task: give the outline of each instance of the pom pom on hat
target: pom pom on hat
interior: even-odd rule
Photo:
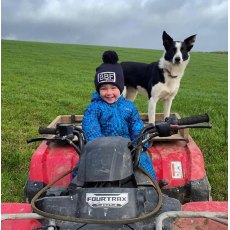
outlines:
[[[99,89],[102,84],[112,84],[118,87],[120,91],[120,93],[122,93],[124,89],[124,80],[123,71],[122,67],[118,62],[119,59],[117,53],[114,51],[112,51],[108,50],[110,51],[105,51],[102,56],[103,63],[98,67],[97,66],[96,71],[95,79],[94,81],[97,92],[99,92]]]
[[[105,64],[113,64],[117,63],[119,59],[117,53],[114,51],[105,51],[102,56],[102,59]]]

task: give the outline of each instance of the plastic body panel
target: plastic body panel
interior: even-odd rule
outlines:
[[[47,145],[47,141],[43,141],[36,150],[33,155],[31,161],[29,173],[29,180],[34,181],[39,181],[45,183],[43,184],[48,184],[59,176],[66,172],[72,168],[75,167],[79,159],[79,157],[73,147],[67,145],[63,146],[51,144]],[[60,186],[67,187],[72,179],[71,173],[56,183],[55,186]]]
[[[206,201],[210,200],[211,188],[205,172],[203,155],[201,151],[193,139],[189,136],[187,141],[182,140],[172,141],[161,141],[153,142],[153,146],[148,149],[151,156],[153,165],[159,182],[162,186],[162,191],[169,196],[174,197],[178,199],[183,203],[191,201]]]

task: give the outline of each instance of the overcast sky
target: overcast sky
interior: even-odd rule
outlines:
[[[2,23],[1,27],[2,31],[1,35],[3,39],[65,43],[93,45],[111,46],[156,49],[163,50],[162,39],[162,32],[165,30],[170,36],[176,40],[182,40],[194,34],[198,34],[193,50],[200,51],[227,51],[227,19],[228,13],[227,0],[2,0]]]

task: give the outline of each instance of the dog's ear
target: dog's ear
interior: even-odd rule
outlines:
[[[170,47],[173,41],[173,39],[164,31],[163,30],[162,41],[163,39],[163,44],[166,50],[168,50]]]
[[[187,50],[188,52],[192,49],[196,39],[196,35],[193,35],[189,37],[184,40],[185,45],[186,43]]]

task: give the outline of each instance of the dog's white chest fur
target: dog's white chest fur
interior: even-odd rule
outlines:
[[[159,83],[152,87],[151,93],[152,97],[159,100],[160,99],[168,99],[166,98],[171,97],[175,95],[176,95],[177,92],[179,88],[180,83],[181,82],[176,79],[172,79],[175,81],[170,80],[169,82],[165,83]]]
[[[181,77],[173,78],[167,76],[166,79],[167,79],[165,83],[162,83],[160,82],[152,87],[151,91],[151,95],[155,100],[159,100],[163,99],[164,100],[168,98],[169,97],[174,97],[177,93],[179,89]],[[138,93],[142,94],[140,95],[148,96],[147,90],[144,88],[140,86],[137,86]]]

